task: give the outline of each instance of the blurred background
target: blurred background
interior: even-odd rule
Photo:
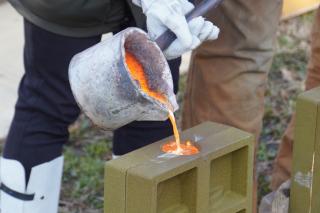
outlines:
[[[303,82],[309,54],[309,37],[314,15],[314,10],[318,5],[319,1],[314,0],[292,1],[285,1],[283,17],[278,30],[273,64],[269,76],[268,90],[266,94],[265,107],[264,126],[258,153],[259,198],[269,192],[270,175],[272,168],[272,162],[276,155],[281,137],[285,129],[291,114],[294,109],[296,97],[303,89]],[[101,131],[93,127],[89,120],[81,115],[77,122],[70,127],[71,136],[70,141],[65,148],[65,162],[60,212],[78,212],[95,213],[102,212],[103,204],[103,163],[111,157],[111,148],[110,139],[113,133]],[[6,1],[0,0],[0,127],[0,148],[2,147],[13,115],[14,106],[17,96],[18,84],[23,73],[22,51],[23,47],[23,30],[22,19]],[[180,92],[177,98],[181,104],[186,81],[186,75],[190,54],[185,54],[181,68]]]

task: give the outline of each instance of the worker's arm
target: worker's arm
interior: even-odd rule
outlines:
[[[213,40],[217,38],[219,33],[219,28],[214,25],[209,21],[207,21],[202,17],[198,17],[193,19],[188,23],[185,17],[185,15],[193,9],[195,6],[186,0],[134,0],[132,2],[141,7],[147,18],[147,27],[150,38],[154,40],[164,32],[169,29],[176,34],[177,38],[164,52],[167,59],[173,59],[179,57],[184,53],[193,49],[200,45],[204,40]]]

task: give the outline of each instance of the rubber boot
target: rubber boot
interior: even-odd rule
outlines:
[[[1,167],[0,171],[1,183],[1,213],[58,213],[58,206],[62,173],[63,165],[63,157],[61,156],[48,162],[36,166],[31,169],[30,177],[28,183],[26,183],[25,169],[19,161],[3,158],[1,158]]]

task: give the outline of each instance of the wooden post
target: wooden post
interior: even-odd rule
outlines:
[[[290,198],[290,213],[316,213],[320,212],[320,88],[317,88],[304,93],[298,98],[297,105],[297,109],[294,145],[293,154],[293,161],[292,176]]]
[[[227,213],[252,213],[253,150],[254,140],[251,134],[223,125],[207,122],[186,131],[182,133],[182,138],[194,140],[200,147],[200,153],[192,156],[176,156],[162,153],[160,149],[161,145],[174,138],[168,138],[125,155],[118,159],[107,162],[105,169],[105,213]]]

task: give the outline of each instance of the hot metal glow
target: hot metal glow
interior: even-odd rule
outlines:
[[[150,89],[147,79],[145,75],[143,67],[133,54],[127,51],[126,50],[125,56],[125,60],[129,70],[128,70],[132,78],[138,82],[141,88],[141,90],[151,97],[166,105],[168,110],[168,116],[172,124],[175,140],[175,142],[170,142],[166,144],[162,147],[162,151],[169,153],[180,155],[190,155],[197,154],[200,150],[189,141],[185,143],[180,143],[180,137],[175,118],[173,113],[172,108],[168,101],[164,95]]]
[[[189,141],[184,142],[186,143],[182,142],[180,145],[180,148],[177,148],[177,143],[175,142],[169,142],[163,145],[162,147],[162,151],[168,153],[179,155],[193,155],[199,153],[199,149],[195,146]]]
[[[163,103],[167,104],[167,100],[165,96],[157,92],[151,90],[150,88],[142,66],[139,61],[138,61],[134,55],[127,51],[126,52],[125,57],[126,63],[129,69],[130,70],[128,70],[132,78],[138,82],[141,88],[141,90],[151,97]]]

